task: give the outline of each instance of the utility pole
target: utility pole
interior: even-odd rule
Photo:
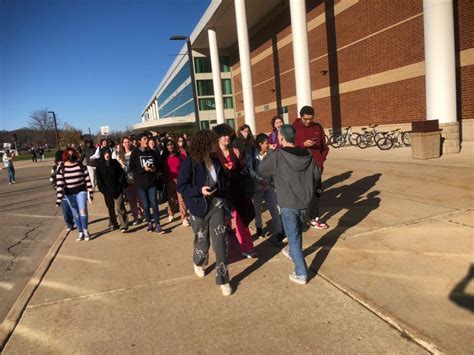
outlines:
[[[59,137],[57,126],[56,116],[54,111],[48,111],[49,114],[50,112],[53,116],[55,131],[56,140],[57,150],[60,150],[60,146]]]

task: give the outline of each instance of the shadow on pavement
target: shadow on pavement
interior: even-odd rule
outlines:
[[[281,252],[281,247],[273,238],[275,237],[269,237],[259,244],[254,248],[258,255],[254,262],[238,274],[232,277],[230,281],[235,293],[236,292],[241,281],[258,269],[275,256]],[[242,260],[241,258],[238,260]]]
[[[467,274],[454,288],[449,295],[449,299],[460,307],[465,308],[474,313],[474,296],[466,292],[468,285],[474,278],[474,264],[471,264],[470,268]]]
[[[382,174],[375,174],[363,178],[351,184],[337,188],[333,188],[323,193],[324,202],[321,206],[328,207],[332,209],[323,216],[324,220],[328,220],[335,215],[344,209],[348,210],[338,219],[338,224],[329,231],[320,239],[312,245],[306,248],[303,252],[305,257],[318,250],[309,268],[316,274],[310,274],[310,279],[316,275],[329,254],[332,248],[337,242],[341,235],[352,227],[357,225],[369,215],[374,210],[378,208],[380,204],[379,191],[372,191],[364,196],[365,193],[375,186],[377,182],[380,178]],[[341,174],[340,177],[345,174]]]

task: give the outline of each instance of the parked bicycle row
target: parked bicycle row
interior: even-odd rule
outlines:
[[[388,150],[394,148],[406,147],[410,146],[409,133],[399,128],[388,131],[378,131],[377,129],[378,125],[369,125],[369,127],[362,128],[363,133],[353,132],[351,126],[345,128],[343,132],[333,132],[333,130],[329,130],[329,136],[326,134],[326,140],[330,146],[337,148],[351,146],[356,146],[363,149],[376,146],[382,150]]]

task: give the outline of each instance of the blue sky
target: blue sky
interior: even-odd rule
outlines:
[[[86,132],[89,127],[94,133],[103,125],[109,125],[111,130],[120,130],[131,124],[139,122],[141,112],[161,80],[184,43],[179,41],[168,41],[169,36],[174,34],[187,35],[191,33],[209,4],[211,0],[0,0],[0,129],[10,130],[26,126],[31,112],[45,107],[56,112],[62,123],[66,122]]]

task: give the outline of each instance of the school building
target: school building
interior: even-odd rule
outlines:
[[[327,130],[350,126],[358,128],[372,124],[409,130],[413,121],[437,119],[443,131],[445,153],[458,152],[461,140],[474,140],[474,0],[217,0],[213,0],[189,37],[192,49],[194,76],[200,124],[205,129],[225,121],[235,127],[247,123],[254,132],[269,132],[271,118],[278,114],[291,123],[298,115],[299,108],[309,104],[316,109],[316,118]],[[134,130],[151,129],[162,131],[176,127],[193,125],[195,121],[195,108],[187,48],[185,44],[145,107],[141,116],[141,122],[134,125]]]

